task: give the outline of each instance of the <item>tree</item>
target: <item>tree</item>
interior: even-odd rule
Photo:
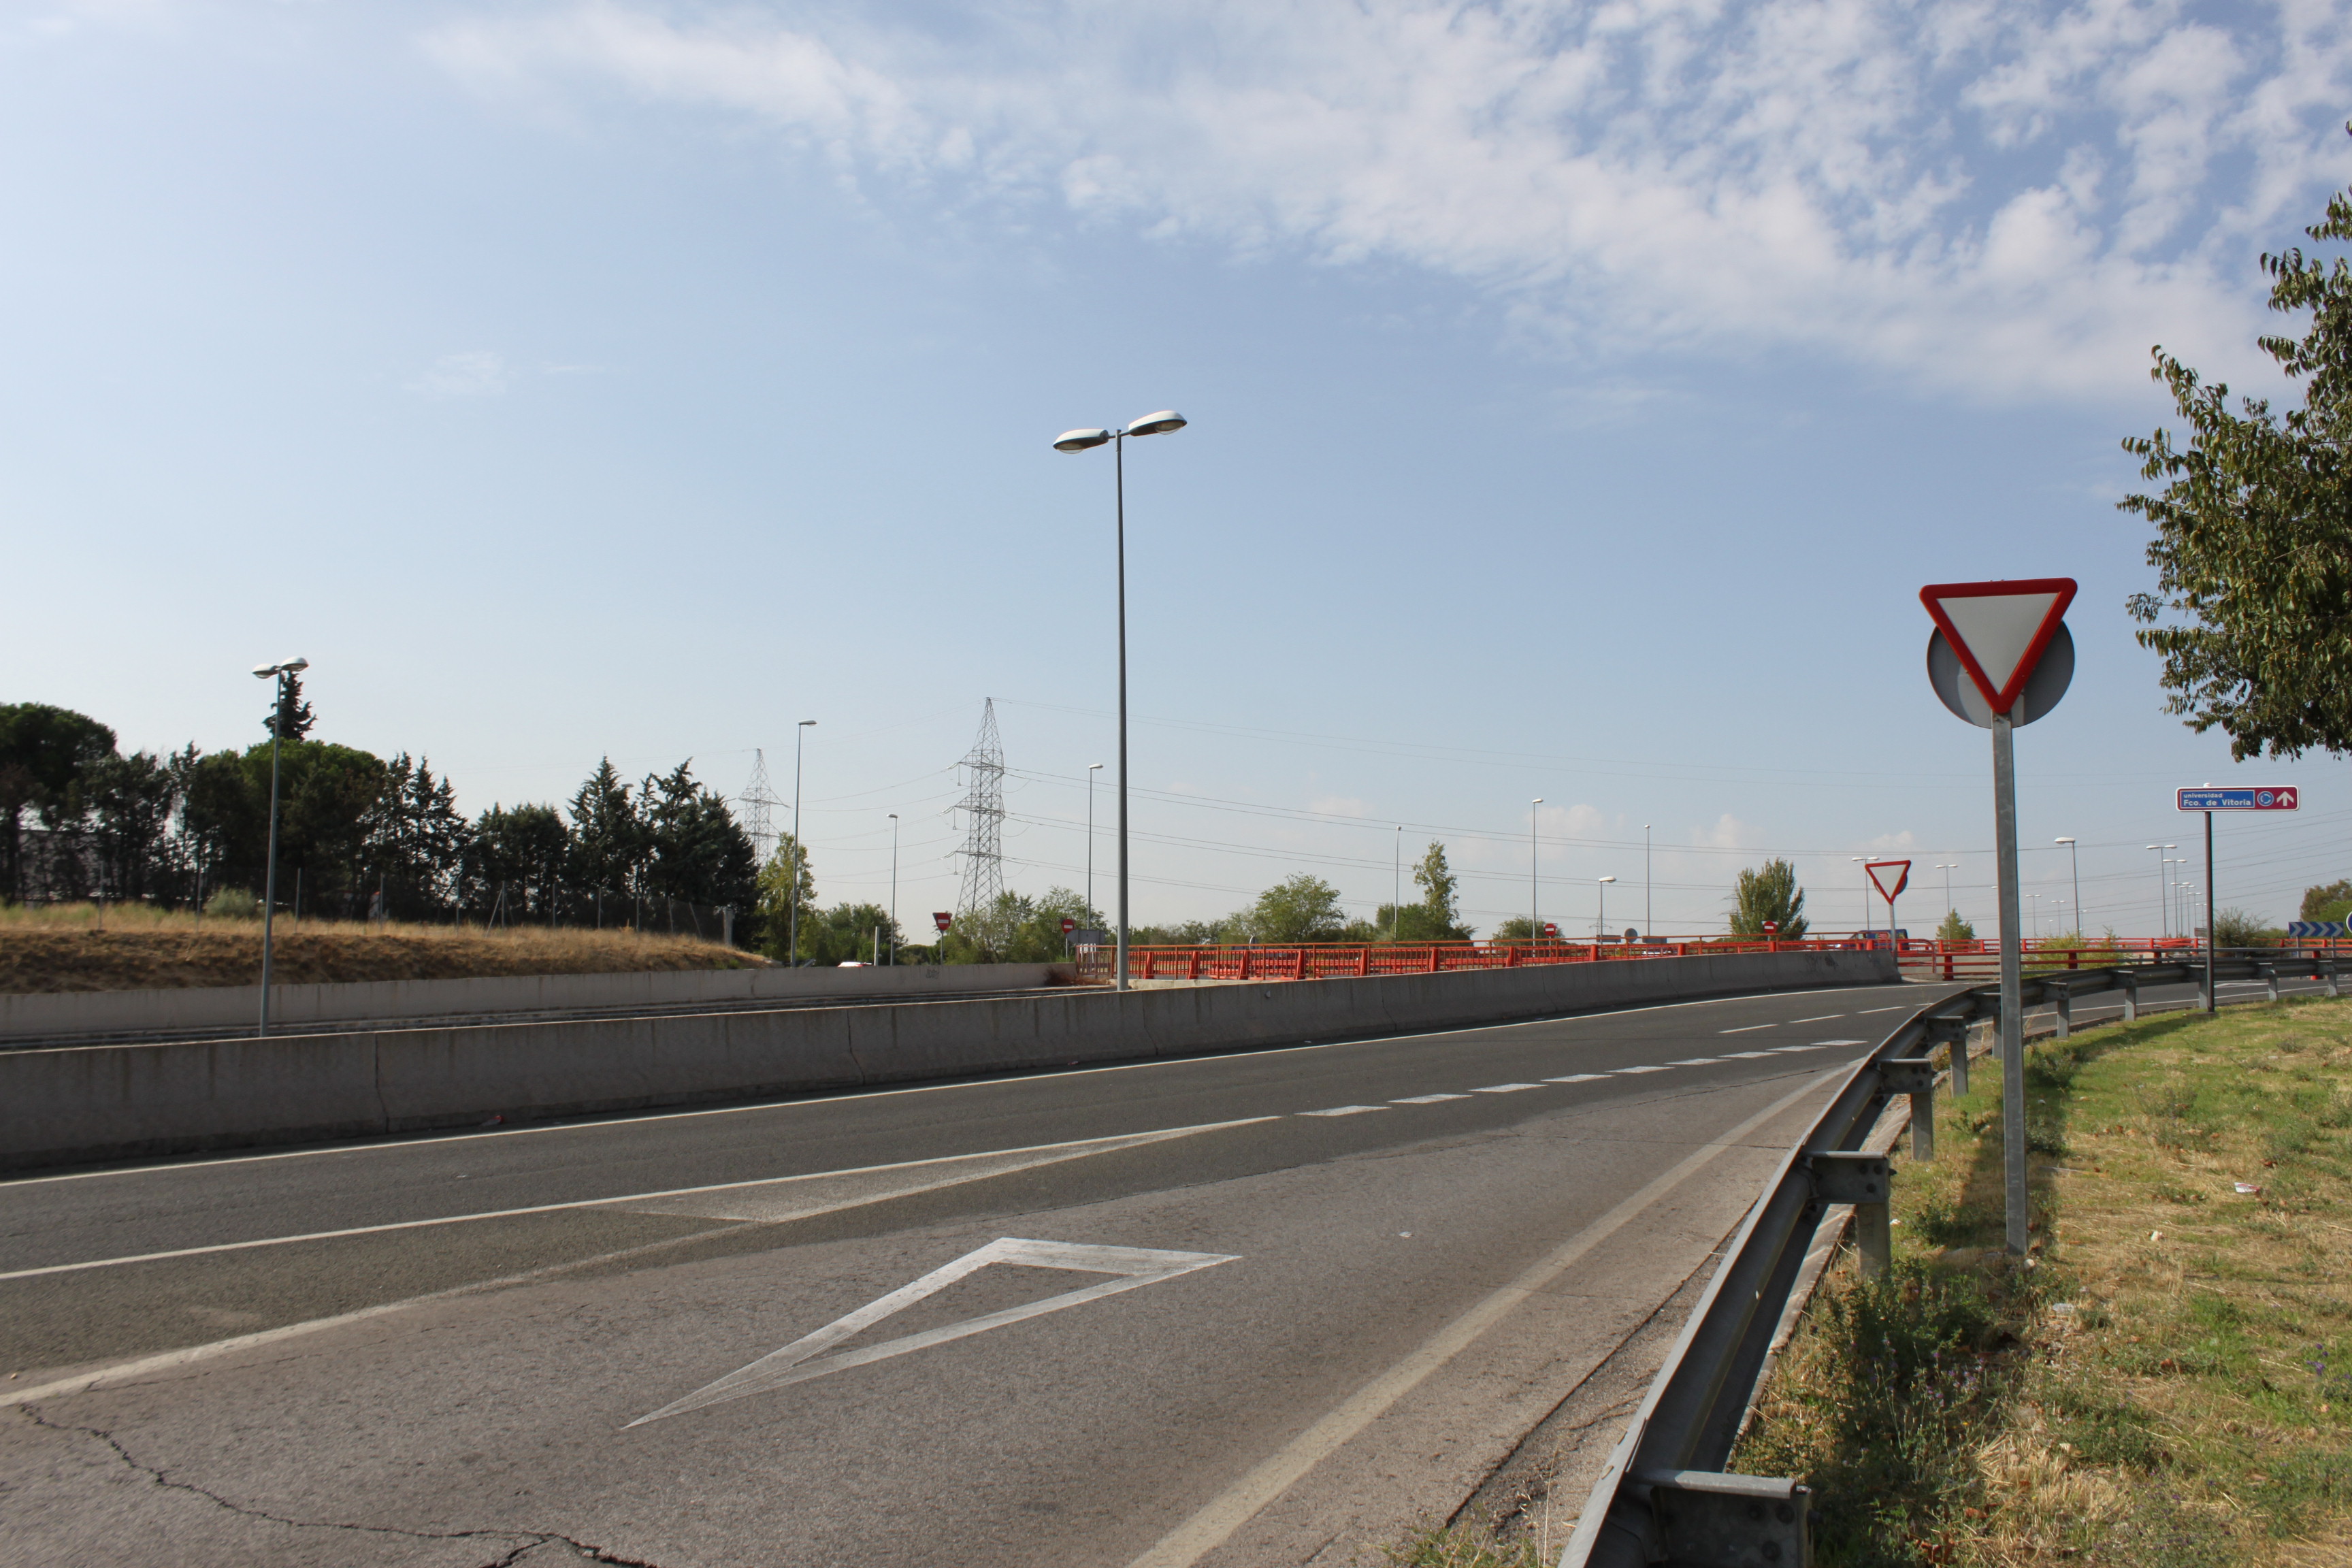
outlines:
[[[804,939],[814,921],[814,880],[805,852],[791,833],[780,833],[772,854],[758,873],[755,911],[758,924],[757,949],[772,958],[790,961],[795,956],[788,952],[793,909],[796,902],[800,910],[799,926]]]
[[[0,881],[10,896],[21,901],[27,894],[21,828],[28,809],[51,828],[78,826],[86,810],[85,794],[91,771],[115,752],[116,736],[110,729],[79,712],[45,704],[0,705],[0,828],[5,828],[0,849],[5,858]]]
[[[944,963],[1037,963],[1059,961],[1068,950],[1060,922],[1066,917],[1081,927],[1104,925],[1100,911],[1090,909],[1080,895],[1067,888],[1055,887],[1040,899],[1008,889],[985,909],[959,915],[940,944]],[[1130,931],[1131,942],[1139,938]]]
[[[570,802],[570,879],[580,889],[628,898],[640,891],[638,878],[645,853],[645,829],[628,785],[623,783],[607,756],[583,784]]]
[[[647,778],[638,795],[646,850],[645,882],[649,894],[708,905],[728,905],[748,911],[757,899],[759,873],[754,845],[735,821],[724,798],[692,780],[689,759],[667,776]]]
[[[426,761],[415,761],[403,752],[387,763],[385,784],[363,826],[362,893],[379,888],[385,895],[388,913],[438,912],[462,901],[468,848],[474,830],[456,808],[454,787],[445,779],[436,780]]]
[[[1964,920],[1954,910],[1948,912],[1937,931],[1937,939],[1946,942],[1963,942],[1975,940],[1976,933],[1971,923]]]
[[[1258,942],[1276,943],[1325,942],[1338,940],[1346,920],[1340,910],[1340,893],[1336,887],[1311,874],[1300,873],[1262,892],[1248,916],[1249,934]]]
[[[2132,494],[2118,504],[2157,526],[2147,560],[2159,571],[2158,593],[2131,595],[2129,612],[2147,626],[2137,640],[2162,655],[2166,708],[2200,732],[2219,725],[2231,738],[2233,757],[2296,756],[2315,746],[2337,754],[2352,749],[2352,269],[2342,258],[2326,263],[2295,248],[2260,263],[2273,281],[2269,306],[2279,313],[2312,312],[2304,338],[2262,337],[2260,345],[2303,390],[2303,406],[2274,416],[2267,400],[2246,398],[2233,415],[2225,384],[2201,385],[2197,373],[2157,346],[2152,377],[2166,383],[2192,433],[2182,447],[2164,430],[2123,444],[2143,460],[2143,478],[2168,481],[2158,495]],[[2352,242],[2352,201],[2339,192],[2307,234],[2314,241]],[[2188,616],[2188,624],[2157,625],[2167,609]]]
[[[1458,910],[1458,876],[1451,871],[1443,843],[1433,841],[1412,873],[1413,882],[1423,890],[1421,902],[1402,907],[1380,905],[1372,923],[1381,935],[1401,942],[1452,942],[1470,940],[1474,930],[1460,923]]]
[[[311,705],[302,699],[299,672],[289,671],[283,675],[282,695],[265,716],[265,735],[274,734],[283,740],[299,740],[306,737],[316,722]]]
[[[170,831],[181,788],[169,763],[142,750],[127,756],[111,755],[101,760],[89,773],[88,795],[95,824],[91,837],[96,856],[98,890],[117,900],[138,900],[162,895],[179,867]]]
[[[467,900],[487,920],[495,910],[501,922],[530,921],[554,923],[564,868],[571,853],[571,835],[562,817],[551,805],[524,805],[509,809],[497,804],[481,814],[471,828],[464,856]]]
[[[368,825],[387,781],[386,763],[369,752],[331,742],[288,741],[278,744],[279,789],[278,854],[281,896],[289,897],[283,883],[289,868],[300,874],[297,888],[306,908],[324,910],[341,902],[345,913],[357,912],[352,907],[360,880]],[[272,745],[265,741],[247,750],[242,759],[258,810],[259,842],[248,847],[251,866],[259,868],[266,859]]]
[[[2340,879],[2335,882],[2305,889],[2300,907],[2299,919],[2308,921],[2345,921],[2352,908],[2352,879]]]
[[[801,957],[823,964],[874,962],[878,928],[880,951],[886,960],[894,942],[895,928],[884,908],[871,903],[843,903],[812,916],[804,914],[800,930]]]
[[[1737,880],[1735,909],[1730,921],[1733,934],[1747,936],[1763,936],[1767,922],[1773,924],[1775,937],[1788,941],[1804,936],[1808,923],[1803,915],[1804,894],[1797,880],[1793,864],[1777,858],[1759,868],[1741,870]]]

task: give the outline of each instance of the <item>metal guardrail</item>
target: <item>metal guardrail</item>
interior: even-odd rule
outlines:
[[[1591,1491],[1559,1568],[1802,1568],[1811,1562],[1808,1489],[1796,1479],[1723,1473],[1816,1231],[1831,1205],[1853,1203],[1865,1273],[1885,1269],[1888,1250],[1889,1162],[1859,1149],[1894,1095],[1913,1096],[1915,1152],[1932,1159],[1933,1053],[1948,1047],[1957,1092],[1967,1090],[1967,1030],[1999,1017],[1999,987],[1985,984],[1924,1007],[1851,1070],[1830,1106],[1779,1164]],[[2192,963],[2156,963],[2027,976],[2023,1006],[2054,1005],[2058,1037],[2067,1037],[2074,996],[2121,989],[2127,1019],[2136,1017],[2142,986],[2194,982],[2206,1006],[2206,978],[2265,980],[2270,1001],[2283,977],[2323,978],[2330,996],[2340,994],[2335,957],[2266,953]]]

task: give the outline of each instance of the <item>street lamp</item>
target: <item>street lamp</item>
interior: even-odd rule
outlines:
[[[792,864],[787,868],[788,926],[788,966],[798,966],[797,925],[801,872],[805,858],[805,847],[801,826],[802,746],[805,729],[815,725],[817,721],[800,721],[796,729],[793,810],[793,855]]]
[[[1095,835],[1095,784],[1094,773],[1100,771],[1105,764],[1098,763],[1088,764],[1087,774],[1087,907],[1090,920],[1094,916],[1095,907],[1092,902],[1093,886]]]
[[[1870,930],[1870,900],[1871,889],[1867,869],[1865,868],[1863,888],[1864,901],[1864,919],[1862,930],[1865,936]],[[1850,858],[1858,865],[1867,867],[1867,856],[1854,856]]]
[[[2159,912],[2163,936],[2170,936],[2169,895],[2163,867],[2170,862],[2164,859],[2161,852],[2178,847],[2174,845],[2149,844],[2146,848],[2159,853]]]
[[[895,966],[899,937],[899,930],[896,918],[900,819],[898,814],[891,813],[887,816],[893,824],[893,847],[890,905],[889,912],[893,935],[890,965]]]
[[[1531,900],[1529,940],[1532,946],[1540,931],[1538,873],[1538,841],[1537,837],[1538,814],[1536,810],[1543,802],[1543,797],[1535,797],[1531,803],[1530,826],[1530,892]]]
[[[1609,875],[1597,878],[1599,905],[1596,920],[1596,937],[1605,933],[1606,927],[1605,915],[1605,888],[1617,880],[1616,876]]]
[[[1391,942],[1398,941],[1401,931],[1401,852],[1402,826],[1397,824],[1395,830],[1392,872]]]
[[[1646,939],[1654,942],[1655,937],[1652,902],[1654,888],[1651,872],[1651,825],[1644,823],[1645,845],[1644,859],[1645,874],[1645,914],[1643,932]]]
[[[2054,838],[2053,843],[2069,847],[2074,897],[2073,904],[2076,916],[2076,935],[2083,935],[2082,914],[2079,882],[2079,862],[2075,838],[2069,837]]]
[[[1118,873],[1116,985],[1121,991],[1129,989],[1129,814],[1127,652],[1124,558],[1123,451],[1125,438],[1177,431],[1189,422],[1173,410],[1162,410],[1134,420],[1123,430],[1084,428],[1066,431],[1052,443],[1056,451],[1080,452],[1107,444],[1114,444],[1117,560],[1118,779]]]
[[[273,927],[279,797],[279,739],[289,695],[289,683],[296,673],[310,667],[307,658],[299,657],[252,669],[255,678],[277,680],[277,698],[270,721],[272,772],[265,879],[264,922],[257,1034],[265,1037],[268,1029],[273,946]]]
[[[1949,874],[1950,869],[1958,868],[1958,863],[1936,863],[1934,868],[1944,869],[1947,873],[1948,915],[1954,911]]]

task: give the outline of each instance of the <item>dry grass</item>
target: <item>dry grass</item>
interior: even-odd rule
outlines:
[[[764,965],[765,961],[735,949],[690,938],[625,931],[535,927],[467,928],[279,919],[273,933],[273,980],[284,984],[732,968]],[[260,952],[259,922],[152,910],[140,906],[73,905],[33,910],[0,906],[0,994],[254,984],[257,981]]]
[[[1878,1287],[1835,1274],[1776,1373],[1735,1465],[1751,1473],[1802,1474],[1817,1485],[1819,1561],[1828,1568],[1884,1564],[2337,1564],[2352,1562],[2352,1001],[2309,1001],[2105,1027],[2034,1050],[2027,1070],[2038,1256],[2014,1268],[2000,1252],[1999,1071],[1980,1068],[1974,1097],[1939,1109],[1940,1163],[1905,1165],[1897,1183],[1897,1268]]]

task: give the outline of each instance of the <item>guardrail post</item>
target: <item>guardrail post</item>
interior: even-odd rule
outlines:
[[[2055,984],[2044,981],[2044,996],[2054,995],[2055,1037],[2062,1040],[2071,1037],[2071,1007],[2072,987],[2070,983],[2060,982]]]
[[[1891,1163],[1887,1156],[1852,1152],[1821,1152],[1809,1156],[1809,1168],[1815,1197],[1822,1203],[1852,1205],[1862,1277],[1873,1280],[1885,1277],[1891,1264]]]
[[[2275,1003],[2280,1000],[2279,980],[2276,963],[2259,963],[2255,965],[2256,973],[2265,982],[2266,998],[2269,1002]]]
[[[2115,984],[2124,994],[2124,1005],[2123,1021],[2127,1022],[2137,1021],[2138,1015],[2138,976],[2126,972],[2118,971],[2115,976]]]
[[[2316,966],[2320,976],[2324,978],[2326,984],[2326,994],[2332,998],[2339,994],[2336,964],[2332,957],[2319,960]]]
[[[1889,1093],[1905,1093],[1910,1097],[1911,1111],[1912,1156],[1916,1159],[1931,1163],[1935,1158],[1934,1128],[1934,1086],[1937,1069],[1930,1058],[1922,1058],[1884,1059],[1880,1065],[1882,1085]]]
[[[1937,1045],[1948,1046],[1953,1095],[1965,1096],[1969,1091],[1969,1052],[1968,1037],[1970,1022],[1965,1017],[1932,1016],[1926,1021],[1928,1032],[1927,1045],[1930,1055]]]
[[[1810,1489],[1793,1479],[1690,1470],[1649,1470],[1633,1478],[1649,1489],[1654,1539],[1644,1545],[1653,1561],[1675,1564],[1762,1564],[1773,1568],[1802,1568],[1811,1562],[1809,1523]]]

